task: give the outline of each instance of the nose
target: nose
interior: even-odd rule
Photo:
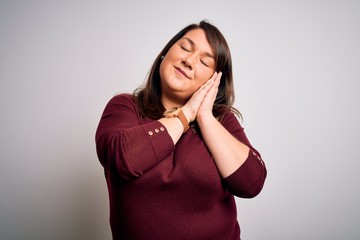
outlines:
[[[194,59],[194,54],[190,54],[186,56],[183,61],[184,65],[190,69],[191,70],[193,69]]]

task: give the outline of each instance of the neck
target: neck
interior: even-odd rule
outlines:
[[[168,109],[174,107],[179,107],[183,106],[186,102],[186,101],[181,99],[171,98],[168,96],[164,96],[166,95],[162,94],[161,99],[161,101],[165,109]]]

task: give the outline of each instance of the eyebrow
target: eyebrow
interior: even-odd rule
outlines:
[[[194,41],[189,38],[186,37],[182,38],[188,40],[189,43],[193,46],[195,46],[196,45]],[[211,58],[215,59],[213,55],[210,53],[205,51],[205,53],[204,51],[205,55]]]

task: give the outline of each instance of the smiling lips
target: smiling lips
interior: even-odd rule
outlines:
[[[187,78],[189,78],[187,74],[179,67],[176,67],[174,68]]]

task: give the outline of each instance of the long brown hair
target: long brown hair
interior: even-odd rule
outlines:
[[[195,29],[200,29],[204,30],[208,42],[215,56],[215,60],[216,64],[215,71],[221,71],[222,75],[216,99],[214,103],[213,110],[214,117],[220,118],[225,111],[232,111],[241,117],[240,112],[232,107],[235,99],[234,92],[232,68],[232,64],[230,50],[226,41],[221,32],[213,25],[205,21],[202,21],[198,24],[192,24],[184,28],[171,39],[166,45],[156,58],[150,70],[146,83],[135,90],[133,94],[140,113],[141,115],[155,119],[161,118],[165,109],[161,101],[161,82],[159,70],[162,59],[162,56],[165,56],[171,47],[188,32]]]

